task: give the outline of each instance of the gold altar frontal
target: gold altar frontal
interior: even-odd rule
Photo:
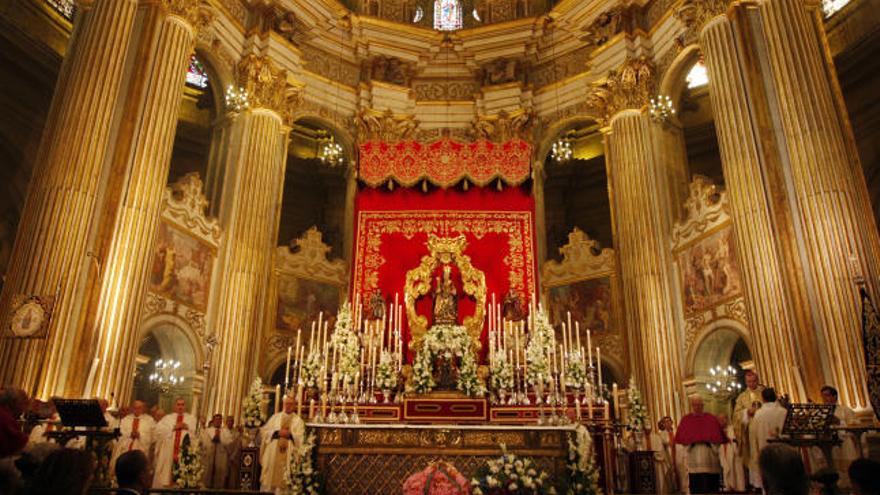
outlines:
[[[568,440],[576,434],[574,426],[552,426],[434,425],[342,425],[308,424],[316,436],[318,470],[324,478],[326,494],[372,495],[400,493],[407,478],[424,469],[432,462],[442,460],[452,464],[469,480],[486,461],[501,456],[501,443],[512,453],[533,458],[538,467],[558,480],[566,476],[566,461],[568,454]]]

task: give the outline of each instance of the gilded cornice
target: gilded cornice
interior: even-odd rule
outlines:
[[[576,281],[586,280],[606,276],[614,276],[615,270],[615,251],[609,248],[600,248],[599,242],[589,237],[586,233],[575,227],[573,231],[568,234],[568,243],[558,249],[564,259],[560,262],[553,260],[547,261],[542,268],[542,282],[545,288],[563,285]]]
[[[357,129],[358,141],[362,143],[369,141],[379,141],[390,143],[415,139],[419,124],[413,115],[396,115],[389,109],[383,112],[368,108],[360,110],[355,122]]]
[[[203,192],[203,183],[198,172],[193,172],[184,176],[176,182],[166,188],[164,195],[164,201],[163,216],[186,229],[194,235],[208,242],[216,248],[220,239],[221,232],[217,219],[206,216],[205,211],[209,203]]]
[[[290,121],[303,99],[303,86],[289,83],[287,77],[287,72],[279,68],[267,57],[251,54],[244,57],[238,64],[238,76],[239,86],[247,92],[250,108],[261,108],[275,111],[286,122]]]
[[[620,68],[609,72],[606,78],[594,84],[592,89],[587,97],[587,105],[592,109],[591,113],[597,116],[606,123],[618,112],[628,109],[640,109],[647,105],[654,90],[656,75],[656,70],[652,60],[645,56],[637,58],[628,58]]]
[[[673,251],[688,245],[708,232],[711,232],[728,224],[730,219],[726,193],[724,189],[716,186],[712,180],[704,176],[696,175],[689,185],[689,195],[684,204],[684,215],[682,219],[674,224],[671,238]]]

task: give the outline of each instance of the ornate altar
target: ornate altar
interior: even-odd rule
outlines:
[[[346,495],[399,493],[406,479],[436,461],[442,460],[451,464],[469,480],[488,459],[496,458],[501,454],[500,445],[504,444],[511,453],[531,457],[538,467],[558,480],[566,476],[566,462],[569,452],[569,442],[575,431],[573,426],[530,427],[442,425],[357,425],[310,425],[316,435],[318,469],[325,478],[325,493],[329,495],[342,494]],[[593,438],[597,451],[602,451],[603,436],[594,434]]]

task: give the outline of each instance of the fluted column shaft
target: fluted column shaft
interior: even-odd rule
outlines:
[[[833,73],[822,50],[824,41],[813,17],[802,0],[768,0],[759,5],[768,70],[763,72],[767,85],[773,88],[770,106],[782,135],[780,153],[785,166],[788,187],[796,208],[795,221],[801,245],[803,267],[806,274],[820,348],[824,351],[823,367],[826,380],[839,389],[841,401],[854,407],[868,407],[868,401],[861,337],[860,306],[849,258],[856,257],[876,296],[878,235],[865,204],[858,199],[863,196],[864,180],[858,180],[850,161],[859,159],[849,152],[846,133],[850,132],[837,108],[833,86]]]
[[[168,176],[172,149],[187,67],[194,39],[194,29],[187,19],[177,14],[159,11],[154,20],[155,35],[144,39],[149,45],[148,57],[138,78],[139,84],[132,93],[138,102],[132,124],[128,151],[114,167],[123,178],[107,251],[94,325],[97,331],[95,356],[98,364],[93,381],[86,384],[86,394],[109,398],[112,393],[120,404],[127,403],[131,393],[143,303],[145,296],[159,217]]]
[[[627,326],[634,331],[637,351],[634,360],[641,360],[634,368],[648,370],[642,378],[650,413],[655,420],[666,415],[677,417],[681,411],[681,372],[680,339],[672,310],[675,303],[671,282],[670,230],[669,177],[662,152],[660,130],[654,128],[647,117],[637,110],[624,110],[611,120],[611,129],[606,138],[606,151],[611,185],[617,248],[625,305]]]
[[[269,266],[277,236],[277,229],[280,218],[280,204],[284,178],[287,130],[278,114],[273,111],[261,108],[246,111],[235,117],[230,129],[235,147],[228,150],[226,189],[227,209],[221,216],[225,223],[226,238],[221,253],[221,285],[216,306],[218,310],[215,327],[219,342],[214,358],[209,387],[208,411],[239,416],[241,409],[241,402],[247,387],[253,378],[255,353],[261,332],[262,317],[270,273]]]
[[[768,186],[771,165],[763,154],[759,128],[745,78],[746,71],[731,21],[722,16],[709,22],[701,34],[700,41],[711,82],[709,89],[715,116],[716,128],[735,236],[738,260],[740,264],[746,297],[753,356],[763,381],[792,396],[796,400],[806,400],[805,370],[800,367],[810,349],[798,344],[798,329],[797,306],[792,296],[794,281],[787,278],[783,259],[785,250],[776,234],[774,212],[785,208],[775,204]],[[809,384],[815,385],[816,377]]]
[[[79,321],[81,274],[90,263],[87,256],[94,217],[102,184],[102,174],[113,132],[114,115],[123,82],[124,63],[137,9],[137,0],[96,0],[92,6],[80,12],[63,66],[37,157],[35,169],[9,265],[9,271],[0,302],[0,314],[8,314],[12,298],[18,294],[56,297],[47,339],[26,341],[3,340],[0,345],[0,384],[15,384],[43,399],[63,391]]]

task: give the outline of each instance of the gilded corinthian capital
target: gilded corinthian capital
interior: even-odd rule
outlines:
[[[213,14],[207,5],[195,0],[161,0],[160,4],[165,11],[169,14],[182,19],[193,28],[193,32],[197,32],[205,28],[213,22]]]
[[[594,85],[590,93],[587,97],[587,104],[598,118],[607,123],[617,112],[628,109],[640,109],[649,103],[655,84],[656,69],[652,61],[647,56],[637,58],[628,58],[620,68],[609,72],[608,76]]]
[[[289,121],[296,109],[302,102],[303,95],[302,86],[289,82],[286,71],[279,68],[267,57],[251,54],[244,57],[238,64],[238,78],[239,86],[247,92],[249,105],[252,108],[261,108],[271,110],[279,114],[285,122]]]
[[[675,17],[686,27],[685,38],[684,40],[685,44],[691,44],[697,40],[700,32],[705,24],[710,20],[726,12],[726,11],[732,0],[684,0],[681,4],[674,12]]]

